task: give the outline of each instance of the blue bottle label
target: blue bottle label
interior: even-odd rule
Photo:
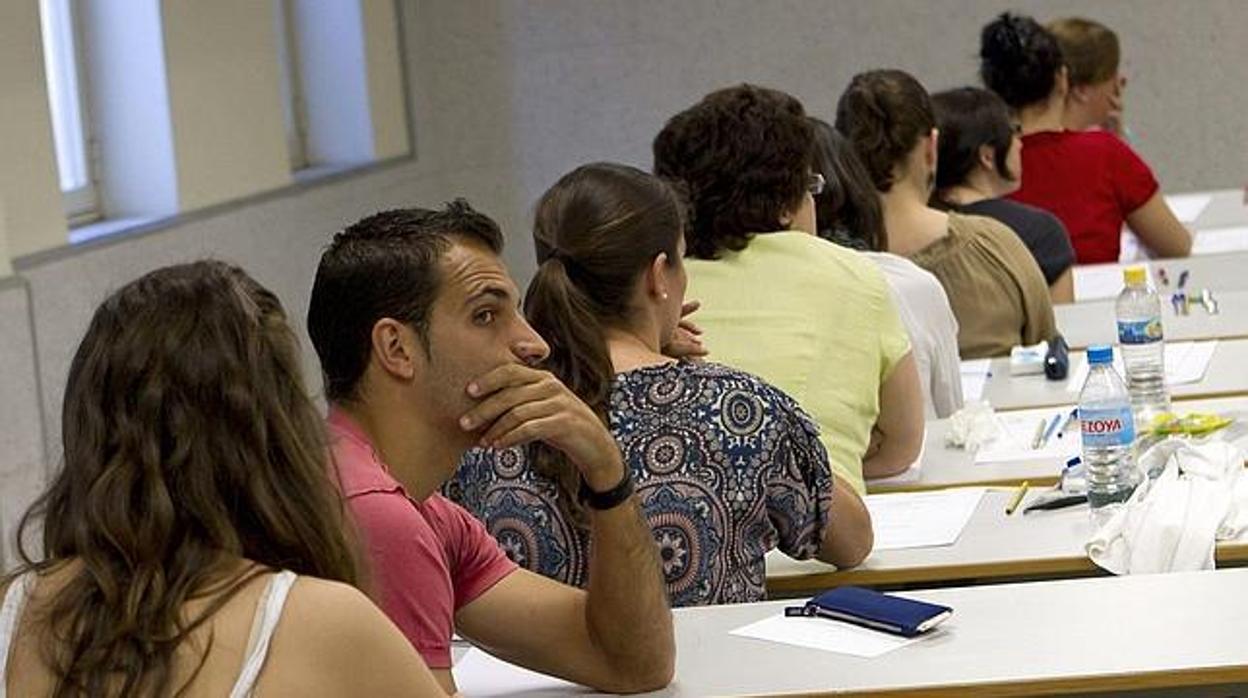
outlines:
[[[1134,442],[1135,434],[1132,411],[1129,406],[1100,409],[1089,409],[1079,408],[1081,438],[1084,448],[1098,448],[1122,446],[1129,446]]]
[[[1160,317],[1155,317],[1147,320],[1131,321],[1118,320],[1117,324],[1119,343],[1124,344],[1147,344],[1163,340],[1163,331]]]

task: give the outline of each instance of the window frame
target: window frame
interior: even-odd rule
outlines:
[[[49,105],[49,118],[56,161],[57,185],[62,194],[63,210],[71,227],[98,221],[102,217],[97,187],[97,167],[98,153],[90,116],[88,82],[83,55],[80,18],[73,0],[39,0],[40,35]],[[80,158],[82,185],[69,190],[62,188],[61,151],[62,144],[57,135],[64,128],[52,103],[65,98],[70,99],[70,114],[59,114],[62,119],[76,119],[76,148],[79,152],[73,157]],[[57,74],[54,90],[54,79],[51,74],[52,60],[73,70],[69,76]],[[54,21],[49,25],[49,11],[55,14]],[[58,58],[50,59],[49,54],[54,54]]]

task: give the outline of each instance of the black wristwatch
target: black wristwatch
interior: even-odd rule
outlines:
[[[624,475],[618,484],[604,492],[599,492],[590,488],[582,476],[578,494],[578,499],[585,505],[594,510],[603,511],[612,509],[628,500],[634,492],[634,483],[631,472],[626,466]]]

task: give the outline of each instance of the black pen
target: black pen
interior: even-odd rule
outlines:
[[[1062,509],[1082,504],[1087,502],[1087,494],[1071,495],[1058,497],[1051,499],[1039,501],[1030,505],[1023,510],[1024,515],[1033,511],[1042,511]]]

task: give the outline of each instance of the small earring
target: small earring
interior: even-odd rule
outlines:
[[[666,300],[668,299],[668,295],[666,292],[662,292],[661,294],[661,298],[662,300]]]

